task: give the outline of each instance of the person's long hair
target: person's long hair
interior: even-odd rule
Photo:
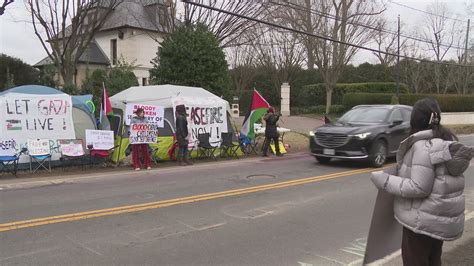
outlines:
[[[411,116],[410,124],[411,128],[410,135],[414,134],[420,131],[432,129],[433,133],[433,138],[439,138],[445,140],[451,141],[458,140],[457,136],[448,129],[441,125],[441,111],[438,103],[435,99],[429,98],[426,98],[419,100],[414,104]]]

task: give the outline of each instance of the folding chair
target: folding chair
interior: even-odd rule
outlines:
[[[22,154],[26,152],[26,148],[24,148],[18,153],[17,154],[15,149],[12,149],[8,151],[4,151],[0,157],[0,173],[10,173],[15,176],[16,176],[19,159],[21,155]]]
[[[239,142],[241,150],[246,156],[253,154],[258,155],[257,148],[259,143],[257,139],[254,139],[252,140],[248,138],[245,138],[239,137]]]
[[[214,160],[218,160],[217,159],[214,154],[214,153],[218,147],[219,146],[214,146],[211,144],[221,143],[219,142],[210,142],[210,135],[209,133],[206,133],[202,134],[198,134],[197,150],[198,154],[198,158],[210,158]]]
[[[221,133],[221,140],[222,140],[221,144],[220,155],[221,157],[225,156],[229,158],[235,157],[238,158],[237,152],[240,147],[240,143],[236,143],[233,138],[234,134],[232,133]]]
[[[160,140],[159,142],[158,139],[156,143],[151,143],[148,145],[148,149],[150,156],[150,157],[154,164],[158,164],[158,162],[162,160],[159,155],[159,153],[160,149],[158,144],[159,144]],[[157,144],[157,146],[154,147],[150,144]]]
[[[52,156],[50,144],[50,139],[28,139],[28,154],[30,158],[30,172],[34,173],[38,170],[43,169],[51,172],[51,158]],[[33,164],[36,164],[35,168],[33,168]]]
[[[78,161],[80,162],[80,166],[84,166],[84,163],[86,155],[84,147],[84,143],[82,139],[62,139],[58,141],[58,145],[59,151],[61,155],[60,160],[64,171],[66,164],[70,166],[74,165],[74,162]]]
[[[109,149],[95,149],[92,144],[90,144],[86,146],[89,150],[89,152],[90,166],[92,167],[94,163],[94,162],[101,161],[103,165],[106,165],[108,160],[114,151],[118,146],[118,145],[113,147]]]

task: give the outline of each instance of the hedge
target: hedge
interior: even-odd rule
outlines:
[[[399,100],[400,104],[408,105],[412,106],[417,100],[428,97],[435,98],[438,102],[442,111],[445,112],[474,112],[474,95],[444,95],[422,94],[399,94]],[[361,93],[350,93],[343,96],[343,105],[348,109],[349,109],[356,105],[363,104],[390,104],[393,94],[383,94]]]
[[[308,114],[322,114],[326,112],[326,106],[324,105],[316,105],[318,106],[304,107],[292,107],[291,110],[291,115]],[[332,105],[330,108],[330,113],[333,114],[341,114],[346,110],[344,105]]]
[[[348,93],[354,93],[358,92],[363,93],[396,93],[396,83],[390,82],[375,82],[373,83],[343,83],[337,84],[333,91],[332,96],[332,104],[339,105],[343,103],[343,96]],[[299,96],[300,98],[301,107],[305,106],[326,105],[326,91],[325,87],[323,83],[308,85],[304,86]],[[408,87],[404,84],[400,84],[400,94],[408,93]]]

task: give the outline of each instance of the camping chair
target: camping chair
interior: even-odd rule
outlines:
[[[20,153],[13,152],[10,154],[5,154],[1,156],[0,157],[0,173],[10,173],[15,176],[16,176],[19,159],[21,155],[22,154],[26,152],[26,148],[23,148],[20,152]]]
[[[198,158],[210,158],[214,160],[218,160],[217,159],[214,154],[214,153],[218,147],[219,146],[214,146],[211,144],[220,143],[220,142],[210,142],[210,135],[209,133],[206,133],[202,134],[198,134],[197,146]]]
[[[158,145],[154,147],[150,146],[151,142],[148,146],[148,150],[150,155],[150,159],[152,160],[155,165],[159,163],[158,162],[162,160],[159,155],[159,150],[160,152],[159,145]],[[156,143],[153,144],[159,144],[160,141],[158,139]]]
[[[103,165],[106,165],[110,157],[118,146],[118,145],[115,146],[109,149],[95,149],[92,144],[90,144],[86,146],[89,150],[89,152],[90,166],[93,167],[94,163],[94,162],[101,161]]]
[[[220,156],[222,157],[227,156],[225,157],[230,158],[234,157],[239,158],[237,154],[237,152],[240,147],[240,143],[233,142],[233,138],[234,134],[232,133],[221,133],[221,143]]]
[[[58,141],[59,146],[59,151],[61,155],[60,160],[64,171],[66,165],[73,166],[75,161],[80,161],[80,166],[84,166],[84,161],[86,154],[84,148],[84,143],[82,139],[62,139]]]
[[[34,173],[38,170],[43,169],[51,172],[51,159],[52,155],[51,148],[49,144],[49,139],[28,139],[28,154],[30,158],[30,172]],[[33,164],[37,165],[33,168]]]
[[[243,138],[239,136],[239,142],[241,150],[245,155],[249,155],[253,154],[258,155],[257,149],[259,142],[256,138],[252,140],[248,138],[245,137]]]

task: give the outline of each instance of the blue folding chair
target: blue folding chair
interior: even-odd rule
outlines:
[[[0,173],[10,173],[16,176],[18,165],[19,159],[22,153],[23,154],[26,150],[27,149],[22,149],[18,154],[15,147],[17,143],[13,140],[4,141],[6,140],[0,140],[0,143],[5,143],[7,142],[11,144],[6,147],[6,145],[1,147],[3,148],[2,149],[0,157]]]
[[[34,173],[35,172],[40,169],[44,169],[51,172],[51,160],[52,154],[49,139],[28,139],[28,154],[30,158],[30,172]],[[33,170],[33,164],[36,164],[35,168]]]

